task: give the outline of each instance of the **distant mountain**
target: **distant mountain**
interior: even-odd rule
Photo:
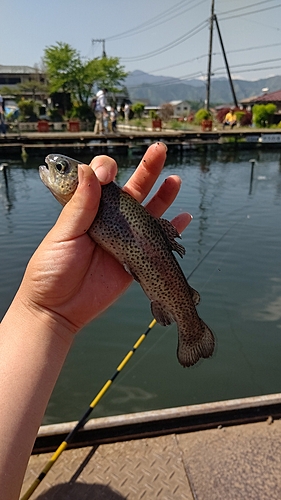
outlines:
[[[196,79],[187,81],[183,81],[177,78],[162,76],[155,76],[139,70],[135,70],[129,74],[124,83],[128,89],[130,97],[134,101],[142,100],[148,104],[153,105],[159,105],[164,102],[168,102],[173,100],[202,101],[202,105],[206,97],[206,85],[202,80]],[[272,92],[281,89],[281,76],[275,76],[269,78],[252,81],[236,79],[233,82],[236,95],[238,101],[242,99],[262,94],[262,89],[266,87]],[[211,81],[211,91],[210,100],[214,103],[220,104],[233,103],[232,95],[228,79],[224,78],[213,78]]]

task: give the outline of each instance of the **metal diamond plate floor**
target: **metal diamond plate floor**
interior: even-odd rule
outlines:
[[[30,499],[51,500],[136,500],[140,499],[149,500],[281,500],[281,420],[264,422],[178,434],[172,434],[161,437],[101,445],[95,448],[89,447],[65,451]],[[22,491],[24,493],[49,459],[52,454],[44,454],[31,456]]]
[[[151,499],[172,500],[193,500],[190,489],[176,435],[170,435],[161,437],[103,445],[96,448],[88,447],[82,449],[65,451],[43,481],[31,498],[48,500],[55,499],[70,500],[75,499],[92,500]],[[23,492],[29,487],[52,454],[43,454],[31,457],[23,486]]]

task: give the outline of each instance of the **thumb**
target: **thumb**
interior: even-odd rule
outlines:
[[[99,181],[92,168],[87,165],[81,164],[78,167],[78,186],[72,198],[64,207],[55,225],[51,231],[53,239],[55,233],[60,241],[74,239],[86,233],[93,222],[94,219],[98,210],[101,194],[101,186]]]

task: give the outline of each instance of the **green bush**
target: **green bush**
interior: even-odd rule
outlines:
[[[180,122],[176,120],[172,120],[170,123],[170,127],[174,130],[181,130],[183,128],[183,124]]]
[[[253,123],[254,123],[256,127],[266,127],[270,126],[271,122],[271,118],[274,114],[276,110],[276,105],[272,104],[273,103],[269,103],[265,105],[263,104],[258,104],[254,105],[252,110],[253,112]]]
[[[150,110],[149,113],[149,118],[152,119],[158,119],[158,113],[154,110]]]
[[[58,109],[54,108],[52,109],[50,109],[49,112],[50,120],[53,122],[62,122],[63,120],[63,118],[61,114]]]
[[[71,118],[76,118],[82,120],[82,121],[87,120],[91,122],[93,122],[95,117],[94,112],[92,108],[86,104],[75,104],[72,109],[70,115]]]
[[[20,121],[35,121],[39,118],[35,111],[35,102],[32,100],[22,99],[18,102],[18,106],[20,111]]]
[[[201,125],[201,124],[203,120],[207,120],[212,118],[212,116],[210,112],[204,108],[200,108],[196,113],[194,119],[194,123],[197,125]]]
[[[135,102],[131,107],[132,110],[134,114],[137,118],[141,118],[145,108],[145,106],[144,104],[140,102]]]

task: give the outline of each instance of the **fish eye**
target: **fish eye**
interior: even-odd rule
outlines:
[[[65,174],[69,166],[68,162],[65,160],[60,160],[60,161],[56,163],[56,167],[59,172]]]

